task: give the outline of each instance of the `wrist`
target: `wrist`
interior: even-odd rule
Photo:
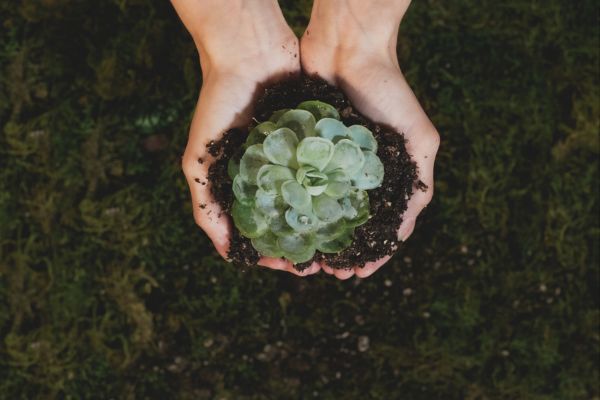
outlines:
[[[303,39],[319,42],[324,45],[342,50],[346,49],[352,51],[364,51],[368,53],[388,53],[390,45],[395,46],[399,25],[410,3],[410,0],[315,0],[312,11],[310,22]]]
[[[234,65],[238,65],[248,59],[254,59],[262,55],[266,57],[271,53],[275,47],[296,39],[286,22],[276,0],[171,0],[176,10],[193,39],[199,52],[203,71],[213,68],[230,67]]]
[[[202,0],[197,2],[197,16],[189,30],[196,42],[207,46],[214,42],[218,42],[220,37],[236,35],[247,37],[252,37],[259,42],[265,40],[272,29],[287,25],[276,0]]]

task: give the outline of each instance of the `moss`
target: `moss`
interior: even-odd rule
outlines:
[[[477,8],[470,1],[414,2],[403,23],[398,51],[405,74],[443,137],[436,170],[436,196],[401,253],[371,279],[340,282],[322,274],[306,279],[258,268],[242,269],[220,260],[204,234],[193,223],[186,185],[179,164],[201,77],[194,46],[168,2],[116,1],[24,1],[0,5],[0,266],[0,398],[113,398],[252,399],[256,398],[569,399],[598,397],[598,389],[598,220],[598,31],[596,2],[483,1]],[[307,20],[310,2],[280,2],[298,34]],[[156,134],[169,138],[150,150],[144,143]]]

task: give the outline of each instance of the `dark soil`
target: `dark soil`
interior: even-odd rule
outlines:
[[[255,120],[260,121],[267,120],[274,111],[285,108],[293,108],[303,101],[316,99],[331,104],[337,108],[345,125],[361,124],[369,128],[373,133],[379,144],[378,155],[384,165],[385,173],[381,187],[368,191],[372,218],[363,225],[356,228],[354,241],[350,247],[337,254],[328,254],[317,252],[313,260],[324,262],[332,268],[350,268],[394,254],[400,246],[397,236],[397,229],[403,221],[401,217],[407,207],[407,202],[415,189],[426,190],[427,186],[417,179],[416,165],[411,159],[405,148],[405,140],[403,135],[384,125],[374,123],[356,111],[345,95],[338,89],[319,79],[304,76],[287,80],[269,87],[258,98],[255,110]],[[209,152],[218,160],[209,168],[209,178],[211,182],[213,195],[224,211],[229,213],[234,198],[231,187],[232,183],[227,174],[227,165],[229,157],[241,157],[241,145],[245,140],[246,134],[252,127],[245,130],[235,129],[228,130],[220,141],[208,143]],[[252,246],[250,240],[240,235],[237,230],[233,229],[229,256],[234,262],[247,266],[255,265],[259,258],[259,254]],[[300,271],[308,267],[313,261],[295,265]]]

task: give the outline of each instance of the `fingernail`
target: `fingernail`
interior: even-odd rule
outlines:
[[[416,222],[414,218],[409,218],[403,222],[398,232],[398,239],[403,242],[407,240],[409,238],[413,231],[415,227],[415,222]]]

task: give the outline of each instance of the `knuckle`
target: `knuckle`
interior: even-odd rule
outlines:
[[[194,212],[194,220],[197,226],[203,229],[203,220],[199,212]]]
[[[201,209],[199,205],[193,203],[192,206],[194,207],[193,212],[193,217],[195,222],[197,226],[206,231],[207,226],[207,222],[208,222],[206,217],[205,210]]]
[[[181,161],[182,170],[186,176],[190,176],[197,168],[198,163],[197,162],[197,158],[193,157],[188,153],[185,153]]]
[[[427,191],[427,192],[424,193],[422,199],[421,204],[423,208],[427,207],[429,205],[433,198],[434,192],[434,187],[435,186],[431,185],[430,186]]]
[[[356,270],[355,274],[360,278],[365,278],[371,275],[372,273],[371,271],[366,269],[366,267],[361,267],[363,268],[356,268]]]
[[[439,133],[434,128],[433,130],[426,132],[423,137],[423,142],[426,148],[429,149],[433,150],[437,152],[438,148],[439,148],[441,139]]]
[[[338,279],[342,280],[346,280],[354,276],[354,272],[352,271],[353,272],[343,273],[337,273],[335,274]]]

